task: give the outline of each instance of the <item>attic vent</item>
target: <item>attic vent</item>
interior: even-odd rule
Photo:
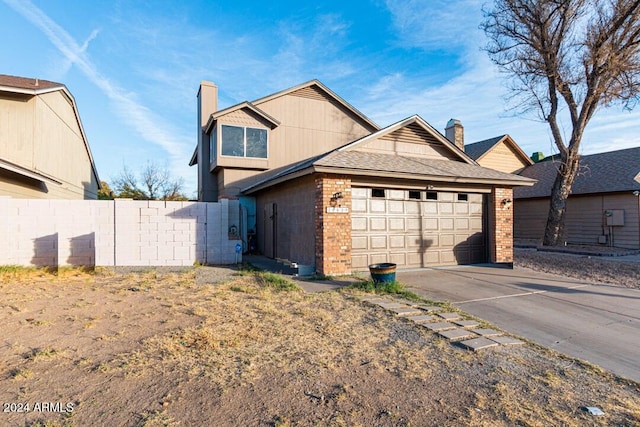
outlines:
[[[318,100],[326,100],[327,98],[325,94],[317,87],[317,86],[313,85],[308,87],[302,88],[298,90],[291,93],[291,95],[306,98]]]

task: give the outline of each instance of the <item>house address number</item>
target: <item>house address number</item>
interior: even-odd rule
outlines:
[[[347,213],[349,212],[349,208],[347,207],[327,207],[326,210],[327,213]]]

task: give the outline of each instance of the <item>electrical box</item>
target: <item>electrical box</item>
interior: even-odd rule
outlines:
[[[606,226],[624,226],[624,210],[618,209],[611,210],[606,210],[604,213],[606,221]]]

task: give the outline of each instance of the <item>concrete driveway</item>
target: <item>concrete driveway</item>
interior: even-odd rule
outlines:
[[[509,332],[568,355],[588,361],[618,375],[640,382],[640,290],[629,289],[605,285],[593,285],[574,279],[517,269],[511,269],[492,266],[462,266],[456,267],[402,271],[397,272],[397,280],[409,286],[410,290],[427,298],[438,301],[448,301],[465,312],[483,319]]]

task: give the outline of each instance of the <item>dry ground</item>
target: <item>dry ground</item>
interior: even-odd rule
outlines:
[[[38,271],[7,270],[0,274],[0,397],[2,426],[162,426],[305,426],[309,425],[360,426],[470,426],[640,425],[640,385],[614,377],[597,369],[535,346],[505,347],[474,353],[454,346],[421,327],[353,299],[354,290],[308,294],[266,275],[235,276],[227,269],[201,269],[178,273],[163,272],[90,274],[77,271],[60,272],[58,277]],[[598,406],[607,414],[596,418],[580,409],[585,406]],[[16,412],[22,405],[29,404],[29,412]]]

